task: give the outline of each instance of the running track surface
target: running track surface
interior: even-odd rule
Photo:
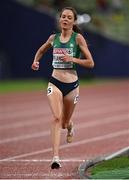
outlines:
[[[69,144],[66,143],[65,139],[66,131],[62,130],[60,150],[60,155],[62,167],[58,170],[51,170],[50,165],[52,154],[51,146],[50,129],[52,118],[45,91],[0,95],[0,179],[79,179],[78,170],[79,164],[88,159],[101,155],[109,154],[129,145],[129,83],[128,79],[123,81],[120,81],[98,85],[94,85],[86,87],[81,87],[80,92],[80,100],[76,108],[72,118],[75,125],[75,134],[73,143]]]

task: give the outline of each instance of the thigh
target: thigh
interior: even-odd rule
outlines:
[[[73,113],[75,107],[78,101],[79,97],[79,87],[75,88],[77,89],[72,90],[69,94],[64,97],[63,104],[63,120],[65,121],[69,121]]]
[[[51,83],[49,83],[48,86],[47,91],[47,95],[49,102],[50,107],[55,118],[61,119],[60,118],[62,117],[63,103],[63,97],[61,92],[56,86]]]

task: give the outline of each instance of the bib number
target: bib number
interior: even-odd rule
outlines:
[[[52,93],[53,91],[53,87],[51,86],[50,85],[47,89],[47,95],[53,94]]]

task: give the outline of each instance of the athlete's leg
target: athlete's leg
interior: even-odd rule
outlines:
[[[74,110],[79,97],[79,87],[78,87],[72,91],[66,96],[64,98],[63,111],[62,126],[63,128],[67,128],[67,134],[66,139],[67,143],[71,143],[73,139],[74,132],[73,123],[71,120],[72,115]]]
[[[53,147],[53,156],[59,156],[59,151],[60,137],[61,125],[62,119],[63,97],[61,91],[54,85],[50,83],[48,85],[48,92],[47,94],[49,102],[53,115],[53,120],[51,130],[52,141]]]
[[[73,90],[64,97],[63,104],[63,114],[62,123],[62,127],[64,128],[69,127],[67,126],[71,123],[70,120],[71,118],[76,105],[79,97],[79,85],[77,88]]]

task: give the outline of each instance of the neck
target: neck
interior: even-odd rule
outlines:
[[[66,30],[62,29],[61,35],[64,37],[71,36],[71,35],[73,32],[73,30],[69,29],[71,30]]]

